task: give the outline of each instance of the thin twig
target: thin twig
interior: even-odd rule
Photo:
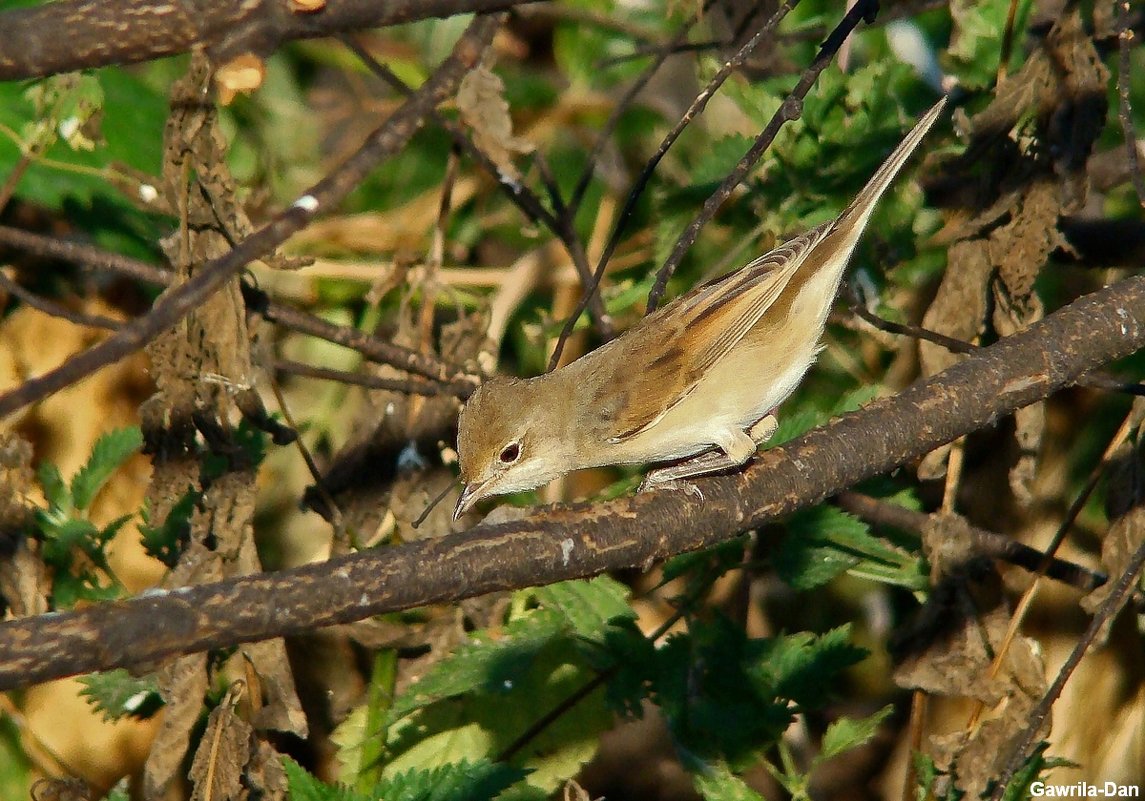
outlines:
[[[351,326],[337,326],[317,316],[272,300],[262,291],[244,282],[242,289],[249,310],[262,316],[279,327],[325,340],[359,352],[369,360],[427,377],[449,375],[454,377],[441,382],[444,391],[461,398],[469,397],[476,385],[476,377],[465,377],[459,368],[362,332]],[[174,280],[173,273],[142,261],[94,247],[0,225],[0,245],[7,245],[36,255],[64,260],[91,270],[106,270],[156,286],[170,286]]]
[[[871,524],[884,525],[914,533],[921,533],[930,520],[930,515],[912,510],[856,492],[848,491],[837,496],[836,500],[840,508]],[[971,538],[974,549],[986,556],[1003,561],[1032,572],[1038,570],[1046,553],[998,533],[967,524],[964,532]],[[1109,580],[1107,576],[1070,561],[1053,556],[1044,575],[1089,593]],[[1139,594],[1134,602],[1145,608],[1145,594]]]
[[[0,270],[0,288],[12,294],[29,306],[38,310],[50,316],[63,319],[76,325],[106,330],[116,330],[122,327],[123,322],[106,316],[73,311],[62,305],[38,296],[23,287]]]
[[[722,66],[698,95],[673,128],[664,138],[635,181],[616,220],[613,230],[590,281],[586,285],[581,301],[566,320],[549,362],[550,371],[558,364],[565,344],[583,311],[593,303],[608,263],[620,240],[651,175],[671,146],[690,123],[706,106],[710,99],[731,74],[755,49],[759,44],[797,4],[800,0],[785,0],[774,14],[744,45],[737,53]]]
[[[487,154],[475,145],[460,124],[447,118],[434,109],[430,116],[451,138],[458,147],[481,166],[498,184],[507,197],[533,222],[544,224],[563,244],[584,285],[588,285],[592,277],[580,243],[571,219],[549,211],[531,189],[518,180],[503,173]],[[338,37],[366,66],[373,74],[407,97],[413,90],[391,70],[375,58],[354,36],[345,34]],[[602,335],[611,334],[611,324],[602,302],[598,298],[592,304],[591,311],[595,324]]]
[[[648,299],[648,312],[653,311],[659,304],[671,276],[695,241],[701,228],[708,222],[747,175],[773,141],[784,123],[801,118],[803,101],[820,74],[828,65],[835,54],[860,21],[873,19],[878,10],[877,0],[859,0],[845,15],[822,45],[814,61],[803,73],[798,82],[749,149],[717,189],[705,202],[702,209],[679,236],[671,254],[660,269]],[[789,8],[793,3],[788,3],[783,8]]]
[[[1054,703],[1091,645],[1096,639],[1108,620],[1112,619],[1124,606],[1145,564],[1145,542],[1142,542],[1137,548],[1125,570],[1095,614],[1089,626],[1059,671],[1054,681],[1029,716],[1023,729],[1024,733],[1015,746],[1011,757],[998,780],[991,797],[992,801],[1001,801],[1010,781],[1028,758]]]
[[[271,366],[273,370],[298,376],[332,381],[375,389],[432,397],[447,395],[458,395],[447,385],[413,378],[407,379],[392,379],[366,374],[310,365],[290,360],[281,359],[273,362]]]
[[[1130,45],[1136,34],[1128,25],[1130,6],[1129,0],[1116,0],[1117,15],[1116,20],[1119,52],[1117,85],[1119,100],[1119,117],[1122,127],[1129,173],[1141,205],[1145,208],[1145,177],[1142,173],[1139,162],[1137,137],[1133,121],[1130,96],[1131,60]]]
[[[888,333],[905,336],[920,340],[925,340],[958,354],[969,354],[983,347],[977,344],[954,338],[921,326],[902,324],[885,319],[871,312],[856,295],[848,284],[844,291],[848,309],[855,315],[875,328]],[[1145,385],[1133,382],[1126,382],[1112,375],[1099,371],[1094,371],[1077,382],[1078,386],[1145,397]]]
[[[624,113],[629,110],[630,105],[670,56],[680,51],[695,22],[707,12],[714,0],[705,0],[704,6],[700,14],[691,22],[681,27],[670,41],[649,51],[647,55],[655,54],[656,58],[626,90],[623,96],[619,99],[598,135],[595,143],[587,158],[585,166],[572,193],[568,204],[573,216],[578,212],[595,170],[599,159]]]

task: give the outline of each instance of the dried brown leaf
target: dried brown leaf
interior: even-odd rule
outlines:
[[[513,135],[513,126],[508,103],[504,96],[504,83],[486,64],[480,64],[464,76],[459,86],[456,99],[462,120],[471,130],[474,145],[488,156],[504,176],[517,181],[521,175],[513,163],[514,154],[528,153],[534,149],[531,143]]]
[[[252,796],[265,801],[286,801],[288,788],[287,779],[282,763],[282,756],[268,743],[261,739],[256,739],[253,750],[244,775],[244,784],[250,788]]]
[[[1081,607],[1092,615],[1107,598],[1118,578],[1123,575],[1133,555],[1145,538],[1145,507],[1138,506],[1133,508],[1114,522],[1107,532],[1102,542],[1102,564],[1110,578],[1106,583],[1086,595],[1081,601]],[[1106,631],[1102,633],[1102,640],[1108,633],[1108,623]]]
[[[239,798],[244,791],[242,778],[251,756],[252,727],[236,715],[232,691],[210,714],[205,732],[196,751],[189,774],[193,787],[190,801],[228,801]]]
[[[160,693],[165,703],[163,718],[152,745],[144,770],[144,796],[148,799],[160,799],[179,774],[190,743],[191,731],[199,716],[208,687],[206,653],[199,653],[181,657],[166,665],[159,672]]]

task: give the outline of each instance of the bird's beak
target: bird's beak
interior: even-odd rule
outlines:
[[[457,502],[453,516],[453,520],[456,521],[464,514],[470,510],[475,503],[483,497],[481,490],[485,482],[476,485],[472,484],[466,484]]]

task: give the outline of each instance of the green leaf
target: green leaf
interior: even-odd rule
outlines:
[[[713,765],[704,764],[698,769],[688,765],[693,775],[693,782],[697,790],[706,801],[764,801],[764,797],[750,788],[742,779],[732,773],[723,762]]]
[[[626,586],[607,576],[599,576],[589,580],[566,581],[526,591],[534,596],[542,606],[560,614],[576,636],[595,643],[603,643],[613,621],[619,618],[634,618],[635,614],[628,603],[630,592]]]
[[[872,738],[883,721],[893,713],[893,706],[889,705],[872,715],[858,720],[844,717],[830,723],[823,737],[821,753],[815,758],[815,764],[826,760],[843,752],[862,745]]]
[[[78,680],[83,687],[80,694],[102,714],[105,719],[111,721],[130,716],[141,719],[149,718],[163,706],[163,700],[159,693],[159,686],[154,674],[141,677],[134,677],[123,668],[82,676]]]
[[[37,469],[37,479],[43,491],[49,506],[55,509],[63,509],[69,505],[69,497],[68,490],[57,467],[53,464],[45,461],[40,463]]]
[[[392,706],[397,664],[397,653],[392,649],[382,649],[375,656],[366,702],[357,708],[337,728],[332,738],[338,746],[337,758],[341,767],[340,778],[365,793],[381,779],[388,738],[387,717]]]
[[[819,586],[846,571],[885,583],[919,589],[927,585],[920,558],[871,534],[868,525],[831,505],[822,505],[793,514],[787,523],[787,533],[774,555],[774,565],[781,578],[795,589],[803,591]]]
[[[999,64],[998,58],[1010,8],[1010,0],[956,0],[949,5],[953,27],[949,46],[943,54],[942,62],[946,68],[957,76],[962,86],[968,89],[980,89],[994,85]],[[1018,32],[1026,30],[1026,21],[1033,7],[1031,0],[1018,0],[1013,29]],[[1011,72],[1019,65],[1023,48],[1014,47],[1008,68]]]
[[[470,762],[464,760],[431,770],[410,769],[377,784],[369,795],[374,798],[389,801],[490,801],[527,775],[528,771],[505,764],[497,764],[487,761]]]
[[[360,794],[349,788],[341,785],[330,785],[323,782],[303,768],[296,761],[284,756],[283,761],[291,801],[374,801],[375,797],[368,794]]]
[[[94,524],[87,520],[75,518],[67,518],[60,520],[55,520],[50,527],[43,527],[44,537],[41,554],[44,561],[58,571],[67,571],[72,566],[74,559],[73,551],[77,549],[87,554],[99,553],[101,546],[99,531]]]
[[[802,632],[761,641],[754,649],[754,661],[747,667],[751,678],[760,691],[790,699],[805,709],[821,708],[829,699],[831,694],[824,689],[835,685],[841,672],[864,659],[868,652],[850,643],[850,625],[835,628],[821,635]]]
[[[80,510],[86,509],[112,474],[129,458],[142,448],[143,441],[140,429],[134,426],[108,432],[101,436],[94,445],[90,456],[86,463],[73,477],[71,483],[71,495],[75,507]]]
[[[152,523],[150,510],[145,506],[143,512],[143,521],[139,527],[142,544],[146,553],[162,562],[169,568],[174,567],[190,538],[190,521],[202,493],[189,487],[182,497],[168,512],[162,524],[157,526]]]
[[[542,648],[565,631],[565,621],[559,614],[546,610],[535,610],[507,624],[496,640],[484,633],[475,634],[471,642],[461,647],[433,666],[430,671],[395,701],[389,719],[393,722],[414,710],[439,701],[476,690],[506,692],[527,675]]]

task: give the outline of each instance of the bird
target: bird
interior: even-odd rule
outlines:
[[[454,510],[455,521],[485,498],[532,489],[574,470],[624,464],[673,463],[648,472],[640,490],[679,486],[695,490],[689,479],[738,468],[777,430],[777,407],[795,390],[821,350],[820,338],[847,264],[879,200],[945,108],[945,97],[924,114],[853,200],[836,218],[806,231],[742,267],[699,286],[648,315],[618,337],[562,367],[534,378],[492,377],[478,387],[461,410],[458,422],[458,457],[463,488]]]

